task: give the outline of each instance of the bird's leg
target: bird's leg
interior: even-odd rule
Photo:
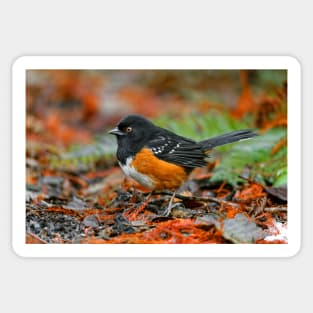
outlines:
[[[137,214],[141,212],[145,209],[149,202],[150,198],[152,194],[152,192],[149,192],[149,193],[146,197],[143,203],[137,210]]]
[[[173,206],[172,205],[176,194],[176,190],[175,190],[172,195],[170,199],[170,201],[168,205],[163,214],[163,216],[167,216],[166,217],[170,215],[171,211]]]
[[[173,208],[174,207],[173,202],[175,198],[176,194],[180,195],[180,193],[184,192],[190,189],[193,185],[192,186],[191,182],[185,182],[184,184],[174,191],[170,199],[170,201],[167,208],[165,210],[163,214],[163,216],[169,216]]]
[[[145,202],[147,202],[147,204],[152,194],[152,191],[151,191],[147,194]]]

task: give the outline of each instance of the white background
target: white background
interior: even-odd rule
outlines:
[[[0,309],[4,312],[82,312],[99,310],[113,312],[194,312],[214,310],[218,312],[269,312],[300,311],[303,306],[308,313],[313,308],[310,288],[313,277],[312,212],[311,202],[312,176],[312,87],[313,47],[310,37],[312,25],[310,1],[216,1],[136,1],[58,1],[48,2],[30,0],[22,2],[13,0],[0,5],[0,35],[1,40],[0,57],[0,124],[1,144],[0,163],[1,167],[0,256]],[[302,154],[303,166],[302,249],[297,256],[287,259],[24,259],[16,256],[11,249],[11,202],[10,198],[11,166],[11,133],[10,128],[11,102],[11,64],[19,55],[42,55],[250,55],[289,55],[297,57],[302,64],[303,94],[302,122],[303,138]]]

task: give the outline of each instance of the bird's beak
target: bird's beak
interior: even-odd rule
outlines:
[[[126,135],[116,127],[108,132],[110,133],[108,134],[111,134],[119,136]]]

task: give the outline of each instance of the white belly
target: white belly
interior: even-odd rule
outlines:
[[[145,187],[152,189],[153,189],[153,183],[151,179],[147,176],[136,171],[136,169],[132,166],[131,165],[133,158],[131,157],[129,157],[124,165],[119,162],[119,164],[121,168],[125,174],[126,175],[132,178],[138,182]]]

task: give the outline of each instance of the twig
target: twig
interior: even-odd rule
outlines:
[[[224,200],[219,199],[215,197],[206,197],[190,196],[186,196],[178,194],[177,195],[176,193],[175,198],[182,200],[197,201],[208,201],[216,203],[220,205],[223,204],[229,204],[229,202]],[[169,191],[155,191],[151,193],[154,195],[164,195],[173,196],[173,193]],[[232,205],[236,207],[240,206],[239,205],[235,203],[232,202]]]
[[[268,207],[264,208],[264,211],[267,212],[274,213],[283,212],[287,212],[288,210],[288,208],[286,207]]]

